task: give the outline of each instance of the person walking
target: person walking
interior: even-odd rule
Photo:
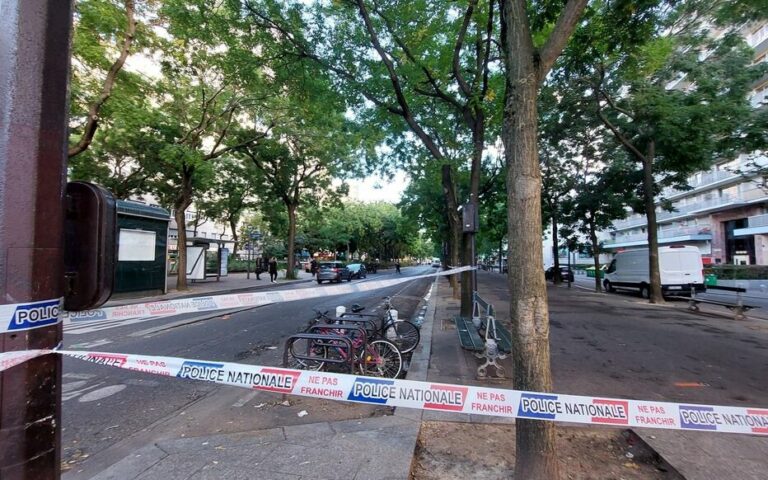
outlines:
[[[312,276],[314,277],[317,273],[318,262],[313,258],[310,263],[310,271]]]
[[[272,283],[276,283],[277,275],[277,262],[275,257],[273,257],[269,260],[268,265],[268,269],[270,277],[270,282]]]
[[[254,270],[256,275],[256,279],[260,281],[260,275],[263,271],[262,264],[262,258],[258,256],[255,260],[255,265]]]
[[[396,274],[400,274],[401,273],[399,260],[398,260],[395,262]]]

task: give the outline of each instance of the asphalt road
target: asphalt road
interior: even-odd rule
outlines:
[[[234,432],[337,419],[366,417],[386,413],[384,408],[307,399],[292,398],[288,401],[276,394],[156,376],[95,365],[65,357],[63,379],[63,467],[66,479],[87,478],[147,443],[157,439]],[[274,289],[328,289],[329,297],[277,304],[236,312],[202,315],[191,314],[135,323],[111,324],[106,328],[78,329],[76,334],[65,329],[64,348],[180,357],[268,365],[281,365],[283,344],[288,336],[303,329],[313,317],[313,308],[333,311],[337,305],[360,304],[366,306],[366,313],[381,312],[382,296],[391,295],[401,318],[413,318],[430,284],[430,280],[422,279],[388,288],[362,293],[332,296],[333,285],[306,282],[281,286]],[[430,267],[403,268],[403,277],[434,272]],[[380,273],[355,282],[363,282],[395,277],[395,273]]]
[[[565,393],[627,397],[631,398],[731,405],[768,406],[768,320],[753,318],[741,321],[733,320],[729,311],[723,308],[714,314],[688,312],[684,302],[672,302],[663,306],[651,305],[634,293],[596,294],[580,288],[549,287],[549,295],[553,375],[556,391]]]
[[[742,295],[742,300],[744,304],[750,305],[760,308],[755,310],[751,313],[756,316],[768,318],[768,295],[757,291],[751,291]],[[737,295],[735,292],[720,291],[715,289],[711,289],[706,292],[697,294],[699,298],[729,303],[736,303]],[[584,288],[594,291],[594,278],[590,278],[583,275],[576,275],[574,279],[575,280],[573,286],[577,286],[577,288]]]

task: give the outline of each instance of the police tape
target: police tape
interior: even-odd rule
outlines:
[[[127,320],[149,317],[164,317],[190,313],[204,312],[244,307],[256,307],[275,303],[370,291],[420,279],[454,274],[473,269],[470,265],[435,273],[382,280],[309,289],[300,289],[216,295],[134,304],[75,312],[61,311],[61,299],[14,304],[0,305],[0,334],[26,330],[52,325],[63,321],[64,324],[113,320]]]
[[[377,405],[489,416],[600,425],[720,432],[759,435],[768,435],[768,408],[699,405],[531,392],[494,388],[368,377],[353,375],[181,358],[86,351],[39,350],[35,351],[8,352],[0,354],[0,371],[41,355],[55,353],[97,364],[164,376],[204,381],[219,384],[290,395]]]
[[[0,334],[5,333],[11,333],[43,327],[58,324],[61,320],[61,306],[62,298],[56,299],[38,301],[16,304],[8,304],[0,305]]]

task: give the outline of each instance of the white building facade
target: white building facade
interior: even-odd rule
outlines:
[[[697,246],[701,251],[705,264],[768,265],[768,193],[759,178],[745,176],[744,173],[754,169],[755,165],[768,166],[768,158],[764,155],[740,155],[736,160],[718,162],[708,171],[697,173],[688,179],[691,191],[664,190],[662,196],[672,201],[675,211],[669,212],[656,207],[659,244],[663,246],[684,244]],[[626,219],[615,222],[609,237],[605,239],[605,247],[614,251],[626,249],[647,247],[647,222],[644,215],[633,214]],[[768,61],[768,21],[744,27],[742,31],[747,42],[755,51],[754,64]],[[768,75],[754,84],[750,97],[751,106],[764,109],[768,103]]]

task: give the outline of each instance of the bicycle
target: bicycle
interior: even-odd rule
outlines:
[[[341,318],[346,319],[354,318],[369,319],[373,328],[370,329],[370,334],[389,341],[396,345],[402,353],[410,353],[417,347],[420,341],[420,332],[418,327],[409,321],[405,320],[401,320],[397,318],[397,310],[393,308],[391,301],[393,298],[388,296],[384,298],[384,304],[385,312],[381,321],[381,325],[370,319],[376,319],[380,318],[374,315],[360,313],[366,308],[356,304],[350,308],[351,313],[344,313]]]
[[[342,319],[333,320],[327,316],[328,312],[321,312],[315,309],[316,316],[309,324],[303,333],[290,338],[284,356],[286,366],[308,370],[327,370],[334,365],[348,364],[351,370],[357,370],[364,375],[389,378],[396,378],[402,371],[402,355],[396,345],[384,339],[369,340],[367,329],[358,325],[344,324]],[[296,352],[296,343],[299,343],[299,352]],[[320,320],[325,320],[325,324],[320,324]]]

